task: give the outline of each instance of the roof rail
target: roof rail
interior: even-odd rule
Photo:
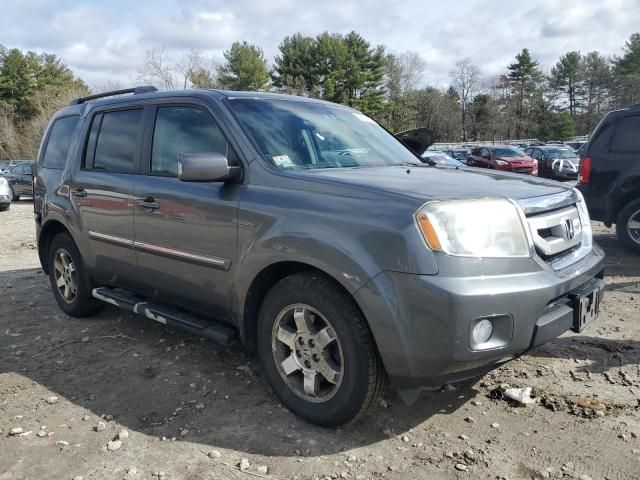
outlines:
[[[131,93],[135,95],[159,91],[156,87],[152,86],[137,86],[137,87],[112,91],[77,98],[72,100],[68,105],[76,105],[84,103],[91,100],[113,96]]]

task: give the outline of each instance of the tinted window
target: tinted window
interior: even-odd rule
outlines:
[[[141,129],[142,109],[128,110],[109,112],[104,113],[97,140],[93,168],[110,171],[129,172],[134,170],[135,160],[137,153],[137,139]]]
[[[577,156],[574,151],[564,148],[551,148],[546,150],[548,156],[553,159],[562,158],[576,158]]]
[[[43,158],[43,166],[47,168],[64,168],[72,139],[72,135],[77,125],[79,117],[77,115],[56,120],[52,128],[45,150]]]
[[[640,116],[631,116],[623,118],[613,137],[611,145],[611,150],[615,152],[640,152]]]
[[[151,173],[170,175],[177,175],[177,157],[178,153],[217,152],[227,156],[229,162],[233,164],[233,157],[228,144],[223,134],[211,116],[205,111],[190,107],[160,107],[157,111],[152,150]]]

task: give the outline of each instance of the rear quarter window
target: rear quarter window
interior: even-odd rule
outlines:
[[[640,153],[640,115],[624,117],[619,124],[611,141],[611,151],[621,153]]]
[[[79,116],[70,116],[57,119],[51,128],[48,140],[46,144],[42,160],[42,166],[46,168],[59,169],[63,169],[65,166],[70,147],[73,139],[73,135],[79,120]]]

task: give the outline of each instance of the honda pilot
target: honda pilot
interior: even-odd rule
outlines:
[[[247,348],[256,350],[273,391],[290,410],[316,424],[333,427],[354,420],[378,401],[389,381],[406,402],[413,402],[421,391],[482,374],[571,329],[579,332],[597,317],[603,294],[604,251],[593,242],[589,216],[580,192],[557,182],[495,170],[436,168],[424,162],[368,116],[351,108],[313,99],[263,93],[194,90],[159,92],[152,87],[141,87],[76,99],[54,115],[44,135],[34,179],[38,255],[60,309],[75,317],[91,315],[106,303],[226,344],[238,337]]]

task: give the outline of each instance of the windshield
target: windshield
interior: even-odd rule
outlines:
[[[447,166],[458,167],[463,166],[463,164],[454,158],[445,153],[441,152],[430,152],[426,151],[422,156],[423,158],[427,158],[432,161],[439,165],[443,165]]]
[[[527,155],[523,151],[517,148],[513,147],[510,148],[506,147],[501,148],[493,148],[491,149],[494,156],[503,157],[522,157]]]
[[[285,169],[311,169],[322,168],[387,166],[413,164],[423,165],[412,153],[390,134],[365,115],[351,109],[335,105],[302,101],[274,99],[237,98],[229,101],[231,107],[243,129],[253,138],[257,147],[262,155],[276,166]]]
[[[576,158],[577,156],[575,152],[565,148],[559,148],[555,149],[546,149],[546,152],[549,157],[554,159],[559,158]]]

